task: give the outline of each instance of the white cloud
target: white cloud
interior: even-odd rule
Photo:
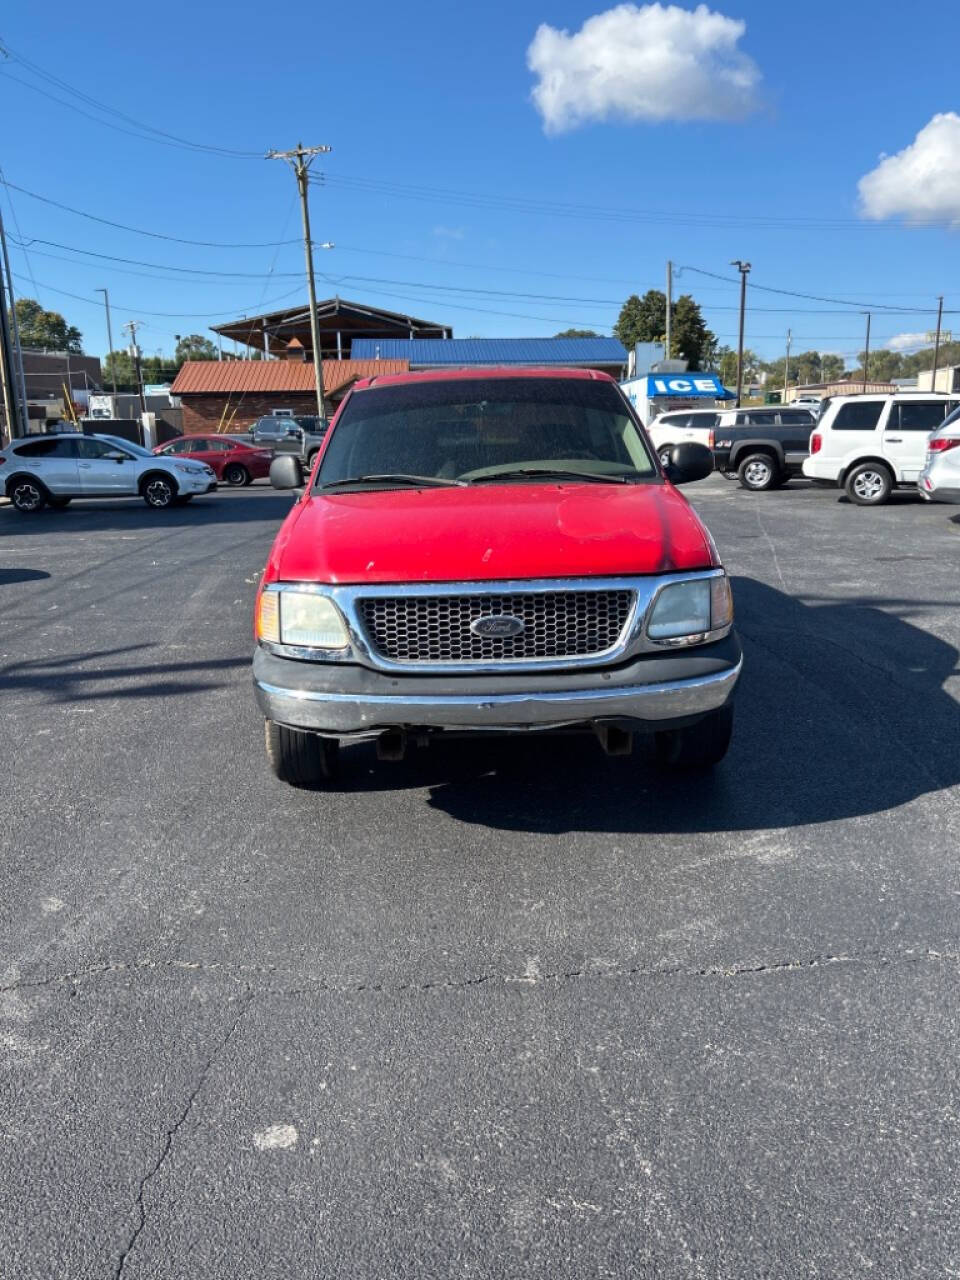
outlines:
[[[712,11],[702,4],[692,11],[673,5],[624,3],[587,19],[576,34],[541,23],[527,51],[527,65],[538,78],[531,95],[548,133],[563,132],[584,123],[612,119],[644,122],[741,119],[755,109],[760,72],[754,60],[737,48],[747,24]]]
[[[908,352],[916,350],[932,345],[929,333],[922,333],[901,333],[891,338],[884,344],[885,348],[897,352]]]
[[[960,229],[960,115],[952,111],[936,115],[918,133],[913,142],[897,154],[884,157],[877,167],[860,179],[858,186],[863,216],[876,220],[900,216],[909,222],[948,221]]]
[[[433,234],[436,238],[451,240],[462,241],[465,236],[465,229],[461,227],[450,227],[442,225],[438,225],[433,228]]]

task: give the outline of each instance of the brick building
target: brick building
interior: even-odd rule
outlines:
[[[282,410],[288,410],[295,416],[317,414],[313,364],[294,359],[266,361],[189,361],[181,367],[171,389],[171,395],[181,398],[183,434],[244,431],[258,418]],[[359,379],[408,371],[409,362],[404,360],[324,360],[322,365],[325,397],[332,412],[349,388]]]

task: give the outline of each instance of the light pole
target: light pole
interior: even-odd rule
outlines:
[[[743,380],[743,361],[746,293],[747,277],[751,269],[751,263],[735,260],[730,263],[739,269],[741,279],[740,285],[739,328],[738,348],[736,406],[741,408]]]
[[[113,346],[111,320],[108,292],[107,288],[96,288],[94,291],[103,293],[105,306],[108,343],[108,359],[113,352]],[[113,395],[116,397],[117,391],[115,361],[111,359],[111,379]]]

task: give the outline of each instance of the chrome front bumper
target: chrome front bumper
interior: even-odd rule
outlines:
[[[350,688],[347,669],[328,667],[329,687],[317,676],[318,666],[276,657],[258,648],[254,661],[254,684],[258,705],[266,718],[285,725],[332,736],[373,736],[392,728],[416,728],[458,731],[545,731],[601,721],[628,721],[638,729],[652,731],[695,720],[724,705],[732,697],[743,663],[735,636],[723,645],[723,656],[711,662],[693,650],[651,663],[641,661],[612,672],[593,673],[591,681],[578,674],[584,687],[549,687],[552,681],[542,676],[526,676],[527,688],[516,688],[518,678],[459,681],[433,681],[433,685],[471,684],[474,688],[445,692],[425,692],[424,681],[377,677],[375,689]],[[643,674],[680,673],[693,665],[697,670],[686,678],[643,681]],[[552,684],[570,684],[570,678],[558,677]]]

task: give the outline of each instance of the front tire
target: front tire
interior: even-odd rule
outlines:
[[[340,741],[297,730],[266,719],[265,724],[265,749],[270,766],[276,777],[294,787],[312,789],[321,787],[333,780],[337,771]]]
[[[245,485],[249,483],[251,478],[246,468],[240,464],[234,463],[225,468],[223,474],[223,479],[228,485],[237,487]]]
[[[22,514],[33,514],[40,511],[46,503],[47,495],[42,485],[28,478],[21,478],[14,481],[8,491],[8,496],[15,509]]]
[[[177,495],[174,483],[165,476],[155,474],[147,478],[141,489],[141,494],[149,507],[160,510],[172,506]]]
[[[685,770],[709,769],[720,763],[727,753],[731,740],[733,724],[733,703],[728,703],[695,724],[681,729],[660,732],[655,735],[655,744],[658,763],[669,768]]]
[[[312,471],[317,458],[319,454],[319,449],[312,452],[308,457],[307,464],[308,470]]]
[[[661,465],[665,468],[670,465],[670,456],[673,446],[674,445],[663,445],[658,450],[658,455]]]
[[[849,472],[844,485],[845,491],[850,500],[857,505],[873,506],[885,504],[889,499],[893,488],[893,477],[887,467],[880,463],[868,462],[855,467]]]
[[[749,491],[760,492],[772,489],[779,483],[780,471],[774,459],[767,453],[755,453],[744,458],[738,466],[737,474],[740,485]]]

